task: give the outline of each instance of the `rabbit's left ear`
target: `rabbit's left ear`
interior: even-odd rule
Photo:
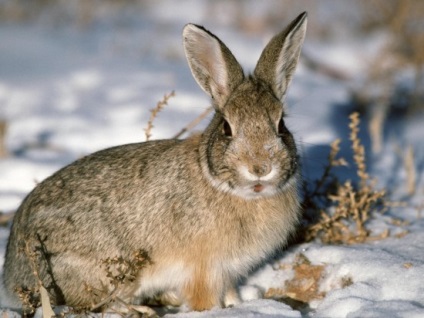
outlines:
[[[288,85],[289,85],[297,65],[306,31],[307,21],[307,13],[303,12],[294,20],[291,23],[285,30],[273,37],[263,51],[258,62],[254,72],[255,76],[269,85],[278,99],[282,99],[286,92]]]
[[[183,41],[186,56],[192,73],[197,82],[206,93],[212,97],[215,107],[219,109],[223,107],[227,99],[233,90],[243,81],[244,77],[243,70],[229,49],[214,35],[202,27],[192,24],[187,24],[183,31]]]

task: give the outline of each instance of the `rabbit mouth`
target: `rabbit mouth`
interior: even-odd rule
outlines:
[[[239,179],[238,184],[229,185],[235,194],[246,199],[258,199],[277,195],[286,189],[295,174],[295,169],[293,169],[282,171],[278,166],[272,166],[268,174],[260,176],[250,173],[247,166],[239,166],[238,169]]]
[[[263,184],[259,183],[255,184],[253,187],[253,191],[257,193],[258,193],[262,192],[265,188],[265,186]]]
[[[239,187],[237,191],[239,195],[245,198],[250,199],[258,199],[266,197],[270,197],[278,194],[287,190],[287,188],[292,186],[296,183],[297,177],[297,170],[292,170],[284,176],[279,181],[275,180],[264,181],[259,178],[255,181],[251,181],[247,184]]]
[[[235,192],[237,195],[246,199],[258,199],[266,197],[270,197],[276,195],[279,191],[279,187],[275,184],[268,182],[264,182],[258,180],[254,182],[249,182],[248,184],[234,188]]]

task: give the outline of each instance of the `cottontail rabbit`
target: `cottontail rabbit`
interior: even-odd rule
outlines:
[[[295,142],[284,122],[285,112],[282,102],[298,61],[306,29],[306,13],[302,13],[284,30],[273,38],[265,48],[252,75],[245,76],[241,67],[227,47],[214,35],[202,27],[192,24],[186,25],[183,31],[184,48],[193,76],[201,87],[212,99],[215,115],[203,133],[181,140],[160,140],[120,146],[97,152],[70,164],[42,182],[26,197],[16,214],[8,243],[4,268],[4,281],[7,292],[13,297],[17,289],[35,290],[41,282],[48,292],[52,303],[96,309],[109,292],[130,304],[160,294],[177,297],[192,310],[204,310],[236,303],[238,298],[234,287],[238,280],[284,245],[294,229],[299,217],[299,168]],[[116,288],[107,276],[104,261],[116,257],[129,262],[137,251],[146,251],[149,261]]]

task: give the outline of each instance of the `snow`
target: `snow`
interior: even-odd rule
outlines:
[[[212,317],[234,317],[235,314],[240,317],[276,317],[296,318],[301,317],[300,313],[292,310],[289,306],[275,301],[262,299],[263,300],[257,300],[247,301],[240,305],[236,308],[217,309],[212,312],[195,312],[180,314],[173,315],[173,317],[195,318]],[[237,314],[234,312],[237,311]]]
[[[206,2],[192,1],[164,1],[159,4],[150,4],[120,20],[107,12],[102,13],[109,18],[82,29],[72,24],[56,27],[43,20],[37,22],[0,24],[0,118],[8,122],[6,143],[10,156],[0,159],[0,211],[11,214],[35,185],[61,167],[86,154],[107,147],[144,140],[144,129],[150,115],[149,111],[165,94],[175,89],[176,95],[154,122],[153,139],[169,138],[209,106],[208,99],[192,78],[184,57],[181,42],[181,30],[187,22],[204,24],[224,41],[247,70],[251,71],[270,33],[252,35],[230,26],[231,8],[216,21],[208,14]],[[250,275],[239,287],[243,303],[232,308],[214,309],[209,312],[182,312],[172,317],[424,317],[424,216],[415,207],[423,204],[424,180],[423,113],[405,123],[391,118],[382,154],[370,156],[369,172],[378,179],[379,184],[389,188],[394,198],[406,200],[407,206],[394,209],[372,221],[371,227],[377,234],[389,228],[392,235],[386,239],[359,245],[335,246],[314,242],[291,246],[283,253]],[[287,98],[289,109],[288,127],[292,130],[303,154],[304,174],[309,181],[318,176],[326,160],[330,142],[337,138],[343,138],[342,153],[348,154],[348,116],[352,109],[349,102],[351,83],[335,80],[314,72],[301,63],[296,73]],[[312,265],[323,265],[325,270],[319,287],[326,297],[310,301],[308,310],[299,310],[279,301],[262,298],[269,288],[280,288],[295,275],[291,264],[300,253],[308,258]],[[306,40],[305,49],[316,58],[346,71],[354,81],[362,78],[366,61],[383,45],[384,39],[373,36],[364,40],[340,41],[331,45]],[[413,197],[405,197],[406,178],[401,151],[406,144],[414,146],[417,175],[417,191]],[[3,263],[9,228],[0,227],[0,269]],[[0,286],[0,313],[10,317],[19,315],[8,309]],[[401,227],[392,224],[393,217],[408,221],[409,225]],[[370,150],[370,142],[362,126],[365,146]],[[405,230],[410,233],[394,237]],[[349,285],[342,284],[345,279],[350,279]],[[260,13],[263,8],[263,3],[257,7]],[[283,20],[282,27],[290,21]],[[205,120],[197,129],[205,126]]]

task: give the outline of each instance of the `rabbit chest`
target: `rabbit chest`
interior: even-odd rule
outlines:
[[[198,214],[208,214],[207,218],[198,218],[196,222],[203,223],[193,226],[198,229],[194,232],[180,230],[180,234],[175,232],[173,236],[174,241],[168,240],[169,244],[164,245],[153,253],[153,264],[142,273],[137,294],[150,295],[159,290],[178,290],[188,282],[200,276],[209,281],[217,282],[221,280],[233,282],[246,275],[256,266],[260,264],[279,248],[285,245],[287,238],[297,223],[298,205],[296,196],[292,193],[266,200],[255,200],[232,203],[227,201],[225,208],[218,204],[210,206],[208,210],[197,210]],[[185,239],[179,236],[185,232]]]
[[[263,200],[256,200],[246,201],[236,209],[229,209],[228,216],[218,222],[219,235],[215,238],[217,243],[216,250],[216,254],[225,253],[218,259],[222,259],[221,266],[229,271],[232,271],[244,275],[254,266],[263,261],[278,249],[284,246],[288,237],[293,231],[297,222],[298,214],[298,203],[296,195],[292,193],[284,193],[274,198]]]

